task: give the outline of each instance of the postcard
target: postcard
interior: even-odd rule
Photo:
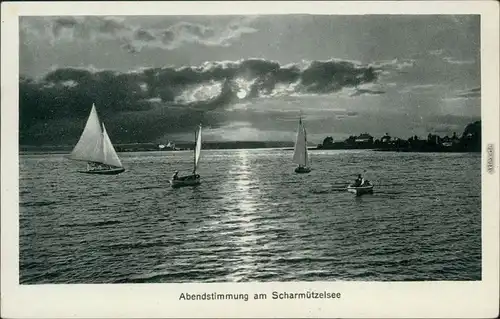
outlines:
[[[499,4],[493,1],[247,2],[67,2],[2,2],[1,231],[1,315],[7,318],[379,318],[495,318],[499,310]]]

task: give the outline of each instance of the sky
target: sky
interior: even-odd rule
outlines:
[[[310,142],[319,144],[327,135],[339,140],[366,132],[378,139],[386,133],[403,138],[416,135],[461,133],[467,124],[480,119],[480,16],[432,15],[360,15],[356,16],[328,15],[265,15],[261,16],[92,16],[20,17],[20,144],[32,145],[77,143],[93,102],[114,143],[190,141],[197,124],[202,123],[204,141],[260,140],[294,141],[299,116],[303,118]]]

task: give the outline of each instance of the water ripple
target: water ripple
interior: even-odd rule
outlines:
[[[481,211],[480,156],[476,154],[422,154],[328,151],[312,151],[314,170],[308,175],[294,175],[289,152],[281,150],[233,150],[229,151],[204,151],[200,173],[204,181],[199,187],[171,189],[168,183],[171,171],[190,171],[192,158],[190,152],[172,153],[157,152],[119,154],[128,171],[112,177],[98,177],[75,173],[80,164],[64,160],[58,155],[22,155],[20,159],[20,282],[24,284],[50,283],[216,282],[345,280],[380,281],[405,280],[481,280]],[[345,187],[357,174],[366,170],[367,178],[376,185],[375,194],[356,198],[345,191]]]

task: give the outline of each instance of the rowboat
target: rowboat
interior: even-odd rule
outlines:
[[[373,193],[373,185],[370,184],[365,186],[361,186],[355,187],[357,186],[350,185],[347,187],[347,191],[356,195],[357,196],[359,196],[365,194],[369,194]]]

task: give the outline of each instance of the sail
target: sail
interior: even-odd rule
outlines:
[[[113,146],[105,128],[104,123],[102,125],[103,134],[102,132],[103,156],[102,164],[103,163],[112,166],[118,167],[122,167],[122,164]]]
[[[293,158],[293,162],[299,165],[306,166],[308,165],[307,140],[306,142],[306,132],[301,120],[300,118],[299,122],[296,138]]]
[[[103,158],[103,147],[102,132],[97,112],[94,103],[85,127],[81,136],[79,140],[74,148],[68,157],[70,159],[76,160],[98,162],[102,162]]]
[[[310,160],[307,147],[307,133],[306,129],[304,125],[302,125],[302,126],[304,133],[304,148],[305,164],[306,162],[305,166],[309,166],[310,164]]]
[[[202,144],[201,133],[201,126],[200,124],[196,137],[196,141],[194,162],[194,166],[195,170],[197,169],[200,157]]]

